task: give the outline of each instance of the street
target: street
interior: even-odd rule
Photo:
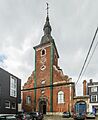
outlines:
[[[58,115],[54,116],[55,115],[51,116],[44,116],[44,119],[42,120],[73,120],[73,118],[62,118],[62,116],[56,116]],[[85,119],[88,120],[98,120],[98,117],[95,118],[97,119]]]

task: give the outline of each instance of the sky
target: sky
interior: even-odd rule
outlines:
[[[49,4],[49,18],[52,29],[52,36],[54,39],[60,57],[59,60],[59,65],[65,75],[67,75],[72,78],[72,81],[76,82],[80,73],[82,67],[88,51],[98,25],[98,0],[43,0],[0,0],[0,67],[4,69],[18,77],[22,80],[22,87],[25,82],[26,82],[28,78],[31,74],[34,69],[34,51],[33,47],[39,44],[44,33],[43,32],[43,28],[45,23],[46,15],[46,2],[50,3]],[[92,50],[92,52],[95,46],[96,46],[96,48],[93,55],[91,60],[83,76],[78,82],[76,86],[76,89],[77,95],[82,95],[82,84],[84,79],[86,79],[88,83],[90,79],[93,79],[93,81],[98,81],[98,56],[97,54],[98,48],[97,44],[98,40],[98,35],[96,35],[95,41]]]

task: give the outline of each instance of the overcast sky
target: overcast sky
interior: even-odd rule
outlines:
[[[27,79],[31,74],[34,69],[34,52],[33,47],[39,44],[42,36],[43,36],[43,27],[45,23],[46,15],[46,0],[4,0],[0,0],[0,67],[1,67],[13,74],[21,79],[22,79],[22,86],[27,80]],[[63,71],[65,75],[67,75],[73,79],[73,81],[77,81],[80,71],[82,67],[89,48],[97,27],[98,25],[98,0],[47,0],[49,4],[49,16],[50,22],[52,29],[52,37],[54,38],[60,58],[59,59],[59,65]],[[79,94],[82,89],[82,83],[85,78],[88,82],[90,78],[91,79],[95,80],[93,81],[98,81],[98,46],[97,46],[92,58],[83,76],[79,81],[77,85],[77,89],[81,88],[77,92],[78,96]],[[94,44],[93,48],[93,50],[98,40],[98,36],[97,34]],[[82,91],[81,93],[82,96]]]

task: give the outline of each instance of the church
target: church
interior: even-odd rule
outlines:
[[[44,113],[42,114],[53,113],[58,113],[66,111],[70,111],[71,113],[73,106],[73,99],[75,95],[75,84],[69,76],[64,74],[62,69],[59,67],[58,62],[59,56],[57,48],[54,40],[51,34],[52,29],[49,20],[49,16],[47,13],[45,24],[43,28],[44,33],[39,44],[33,47],[35,52],[35,66],[34,70],[23,87],[22,95],[23,103],[23,111],[29,112],[34,111],[38,111]]]

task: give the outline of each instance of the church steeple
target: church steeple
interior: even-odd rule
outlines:
[[[49,20],[49,16],[47,14],[46,21],[46,22],[43,29],[44,31],[44,35],[51,35],[51,29],[52,31]]]
[[[40,44],[34,47],[34,49],[39,48],[37,47],[41,47],[49,43],[52,43],[54,48],[56,51],[57,56],[59,59],[59,55],[55,44],[54,40],[51,35],[51,33],[52,29],[49,21],[48,8],[49,10],[48,4],[47,2],[47,12],[46,21],[43,29],[44,33],[44,34],[41,39]]]
[[[48,8],[48,3],[46,3],[47,5],[47,15],[45,24],[43,29],[44,33],[44,35],[41,40],[40,44],[43,44],[49,42],[53,42],[53,37],[52,39],[51,33],[52,29],[49,21],[49,16],[48,12],[49,6]]]
[[[47,13],[46,22],[43,29],[44,31],[44,35],[48,35],[51,34],[51,30],[52,30],[50,25],[49,18],[49,13],[48,9],[49,11],[48,3],[46,3],[47,5]]]

